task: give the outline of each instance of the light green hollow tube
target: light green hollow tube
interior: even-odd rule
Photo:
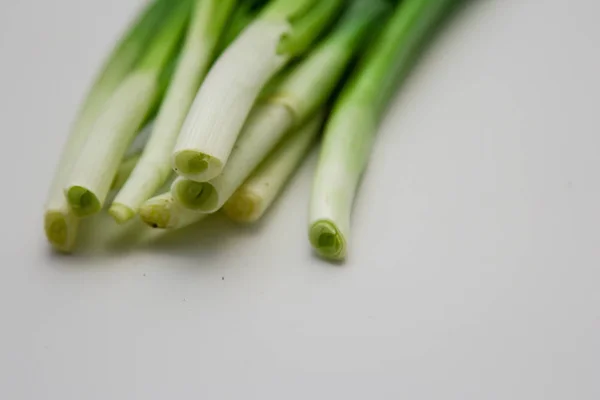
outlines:
[[[91,128],[101,112],[102,107],[132,70],[142,54],[165,13],[169,12],[172,7],[171,0],[159,0],[151,3],[130,26],[128,30],[106,60],[102,69],[96,78],[83,103],[74,122],[65,146],[62,152],[46,202],[44,223],[46,236],[51,245],[57,250],[64,252],[71,252],[75,246],[79,220],[72,211],[63,194],[63,190],[71,170],[90,132]]]
[[[374,136],[387,104],[397,85],[407,73],[414,58],[431,32],[456,0],[404,0],[399,6],[341,94],[326,128],[314,182],[310,206],[309,241],[320,256],[334,260],[343,260],[347,254],[347,246],[350,229],[350,218],[357,186],[368,161]]]
[[[302,127],[285,138],[265,160],[237,190],[223,206],[223,211],[231,220],[241,223],[253,223],[260,219],[275,200],[295,171],[316,139],[324,120],[324,113],[320,113]]]
[[[260,93],[266,84],[293,59],[303,54],[323,31],[335,21],[336,14],[344,4],[346,0],[273,0],[265,8],[219,57],[209,72],[192,105],[172,154],[172,165],[178,174],[194,181],[203,182],[214,178],[220,174],[227,163],[236,141]]]
[[[163,229],[180,229],[193,224],[202,220],[209,215],[196,212],[190,210],[182,207],[174,200],[170,192],[167,192],[156,196],[146,201],[140,209],[140,217],[144,223],[154,228]]]
[[[117,89],[95,124],[67,181],[65,188],[65,195],[75,215],[83,217],[97,213],[101,210],[120,162],[135,133],[159,101],[169,69],[169,64],[173,62],[180,39],[186,27],[190,12],[190,1],[179,1],[176,8],[166,18],[147,53],[136,68]]]
[[[215,50],[227,21],[235,5],[238,0],[197,0],[185,43],[175,73],[157,117],[152,135],[140,161],[137,165],[130,178],[117,196],[109,211],[117,222],[123,223],[131,219],[138,211],[141,204],[151,197],[164,183],[171,172],[171,156],[172,150],[189,109],[214,57]]]
[[[268,93],[268,97],[259,102],[250,115],[225,167],[220,175],[207,182],[198,182],[181,177],[174,182],[172,189],[173,197],[185,207],[205,213],[212,213],[221,208],[224,204],[277,144],[290,130],[303,122],[324,105],[335,89],[351,61],[360,50],[365,39],[384,9],[379,2],[371,2],[361,0],[342,19],[330,35],[326,37],[308,57],[296,66]]]

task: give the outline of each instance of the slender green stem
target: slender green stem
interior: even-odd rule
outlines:
[[[350,218],[357,187],[370,155],[373,139],[388,102],[398,83],[405,77],[413,63],[414,58],[430,34],[455,0],[405,0],[400,4],[383,31],[360,64],[341,93],[326,128],[311,199],[309,237],[311,244],[319,254],[326,258],[338,260],[345,258],[350,230]]]

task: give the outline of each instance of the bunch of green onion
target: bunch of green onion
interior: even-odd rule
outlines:
[[[152,0],[135,20],[106,61],[78,113],[52,182],[45,210],[45,231],[49,242],[59,251],[70,252],[76,248],[78,225],[105,208],[119,225],[138,217],[153,228],[174,230],[190,225],[219,210],[236,222],[255,223],[266,213],[312,147],[321,142],[320,154],[310,201],[309,241],[320,256],[335,260],[346,258],[352,206],[360,178],[367,164],[373,140],[388,103],[418,53],[456,0]]]

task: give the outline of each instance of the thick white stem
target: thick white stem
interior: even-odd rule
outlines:
[[[142,71],[131,76],[119,87],[94,126],[66,183],[65,194],[75,213],[80,216],[85,216],[99,211],[103,205],[118,167],[128,147],[154,101],[159,91],[158,82],[158,74],[154,71]]]
[[[256,20],[230,45],[212,67],[194,101],[176,144],[172,161],[174,169],[182,176],[200,182],[209,180],[219,175],[228,161],[231,152],[240,132],[257,97],[265,85],[287,62],[288,58],[278,54],[277,47],[282,37],[291,30],[290,26],[286,21]]]
[[[110,97],[114,87],[108,87],[104,90],[100,88],[89,98],[72,128],[60,158],[46,201],[44,226],[47,238],[56,249],[63,252],[70,252],[74,248],[79,226],[79,219],[75,216],[68,203],[63,190],[75,163],[90,133],[90,127],[96,120],[99,114],[98,110]]]
[[[191,51],[184,52],[184,56],[171,84],[160,111],[155,122],[152,134],[140,161],[136,167],[127,183],[114,200],[115,208],[122,208],[126,213],[119,213],[112,216],[122,216],[116,220],[123,222],[135,215],[142,203],[152,196],[165,181],[171,173],[171,153],[181,127],[186,116],[186,112],[194,97],[197,85],[195,81],[201,79],[199,69],[206,68],[211,59],[211,52],[203,51],[206,47],[200,46]]]
[[[278,103],[266,103],[256,107],[244,128],[241,136],[235,145],[228,163],[219,176],[207,182],[200,183],[183,178],[177,179],[174,183],[172,189],[173,196],[185,207],[206,213],[211,213],[219,210],[235,191],[262,161],[294,124],[294,116],[286,106]]]

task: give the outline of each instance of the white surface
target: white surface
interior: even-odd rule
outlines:
[[[348,264],[332,267],[311,256],[305,233],[306,207],[312,167],[307,165],[265,222],[255,229],[239,229],[221,220],[149,250],[57,258],[48,251],[42,233],[41,210],[51,173],[75,109],[99,63],[142,0],[0,1],[0,112],[3,225],[0,282],[0,399],[428,399],[595,400],[600,398],[600,132],[598,97],[600,90],[600,4],[595,0],[478,0],[465,10],[429,51],[396,100],[383,127],[355,211],[353,240]]]

